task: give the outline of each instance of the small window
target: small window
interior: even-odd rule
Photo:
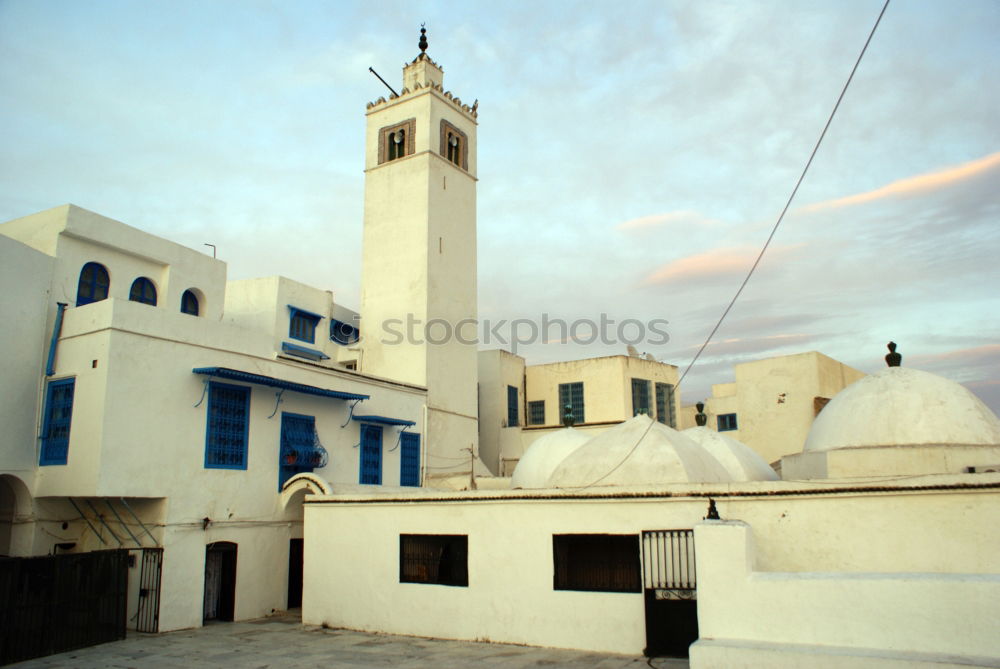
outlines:
[[[518,388],[514,386],[507,386],[507,427],[515,427],[519,425],[518,416]]]
[[[414,141],[415,119],[408,120],[391,126],[386,126],[380,129],[379,134],[378,164],[381,164],[414,154],[415,145]]]
[[[639,535],[576,534],[563,535],[553,535],[554,590],[566,590],[637,593],[641,591],[639,547]]]
[[[717,417],[718,432],[738,430],[736,413],[731,413],[729,414],[722,414]]]
[[[650,415],[650,406],[649,381],[641,379],[632,379],[632,394],[633,416],[640,414]]]
[[[75,379],[66,379],[50,382],[47,389],[41,442],[40,465],[65,465],[68,461],[68,451],[75,385]]]
[[[331,319],[330,324],[330,340],[342,345],[349,345],[355,343],[359,340],[359,329],[353,325],[335,319]]]
[[[108,297],[109,285],[109,276],[105,267],[99,263],[89,262],[84,265],[78,283],[77,306],[81,306],[90,303],[104,300]]]
[[[199,316],[199,300],[193,291],[186,289],[182,295],[181,304],[181,311],[182,313],[195,316]]]
[[[382,426],[362,423],[361,428],[359,484],[381,485],[382,481]]]
[[[290,318],[289,337],[310,343],[315,343],[315,329],[322,317],[318,315],[289,305],[290,312]]]
[[[655,387],[656,397],[656,417],[658,421],[671,427],[676,428],[676,414],[675,407],[674,384],[656,383]]]
[[[545,403],[542,399],[541,401],[532,401],[528,403],[528,421],[529,425],[544,425],[545,421]]]
[[[441,119],[440,154],[450,162],[459,167],[466,170],[468,169],[468,142],[467,135],[448,121]]]
[[[129,300],[155,306],[157,302],[157,296],[156,289],[152,281],[144,277],[139,277],[133,283],[130,290]]]
[[[405,432],[401,434],[401,459],[400,486],[420,487],[420,434]]]
[[[585,422],[584,405],[584,385],[581,381],[575,383],[559,384],[559,394],[560,410],[559,415],[561,420],[567,405],[571,407],[572,414],[576,424],[581,424]]]
[[[247,469],[247,456],[250,392],[250,387],[210,382],[207,415],[205,468]]]
[[[401,583],[416,583],[468,587],[468,539],[467,535],[418,535],[400,534],[399,579]]]

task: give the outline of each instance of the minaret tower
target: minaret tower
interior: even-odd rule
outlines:
[[[403,89],[368,105],[367,116],[361,317],[362,351],[358,369],[364,373],[427,387],[427,412],[424,436],[428,454],[452,457],[470,454],[462,449],[478,449],[477,372],[476,110],[443,88],[443,71],[427,54],[426,30],[421,29],[420,54],[403,68]],[[456,463],[427,460],[430,467]]]

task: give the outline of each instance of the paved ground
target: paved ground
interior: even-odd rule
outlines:
[[[649,660],[641,657],[496,644],[448,641],[302,626],[297,616],[289,615],[245,622],[212,624],[203,628],[156,635],[130,633],[126,640],[9,665],[18,669],[63,667],[77,669],[216,669],[230,667],[245,669],[287,668],[357,668],[384,667],[403,668],[430,667],[446,669],[471,667],[511,669],[547,666],[572,667],[593,667],[604,669],[652,667],[667,669],[687,669],[686,660],[658,659]]]

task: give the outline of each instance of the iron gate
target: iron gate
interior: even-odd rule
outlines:
[[[0,665],[125,638],[128,565],[128,550],[120,549],[41,557],[15,558],[0,558]]]
[[[146,548],[141,551],[141,565],[136,630],[141,632],[158,633],[160,592],[163,552],[163,548]]]
[[[644,653],[648,656],[688,657],[688,648],[698,637],[697,606],[696,597],[697,589],[693,529],[645,531],[642,534],[643,582],[645,602],[646,634],[647,645]]]

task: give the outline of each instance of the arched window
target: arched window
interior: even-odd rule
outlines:
[[[181,306],[181,312],[187,314],[195,316],[199,316],[199,302],[197,297],[193,291],[186,289],[182,295]]]
[[[103,300],[108,297],[109,283],[109,274],[103,265],[93,262],[87,262],[81,271],[78,285],[77,306],[83,305]]]
[[[152,281],[144,277],[139,277],[133,283],[130,290],[129,300],[155,306],[157,301],[156,289]]]

